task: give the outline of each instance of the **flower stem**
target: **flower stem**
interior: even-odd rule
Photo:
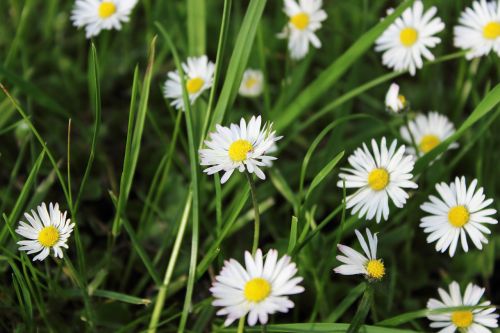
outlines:
[[[237,333],[244,333],[244,326],[245,320],[245,316],[241,317],[238,324]]]
[[[254,210],[254,233],[252,249],[252,254],[255,254],[256,250],[257,250],[259,241],[260,225],[260,216],[258,203],[257,199],[256,194],[255,182],[253,181],[251,173],[245,172],[250,187],[252,199]]]

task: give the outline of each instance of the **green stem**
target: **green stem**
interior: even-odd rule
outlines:
[[[245,316],[241,317],[238,324],[237,333],[244,333],[244,326],[245,320]]]
[[[256,195],[256,190],[255,183],[252,178],[251,174],[247,172],[245,172],[248,182],[250,186],[251,194],[254,210],[254,233],[252,249],[252,254],[256,254],[255,253],[258,247],[259,240],[260,226],[260,216],[258,203]]]

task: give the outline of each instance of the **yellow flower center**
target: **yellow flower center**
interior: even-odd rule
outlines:
[[[116,6],[113,2],[109,1],[104,1],[99,5],[98,12],[99,17],[103,19],[109,18],[111,16],[116,12]]]
[[[483,29],[483,34],[484,38],[489,39],[495,39],[499,37],[500,37],[500,23],[492,21],[485,25]]]
[[[406,103],[406,99],[404,95],[398,95],[398,97],[397,97],[400,102],[401,102],[404,107]]]
[[[309,22],[309,18],[308,14],[302,12],[291,17],[290,20],[290,21],[297,29],[302,30],[303,30],[308,26]]]
[[[440,142],[440,140],[438,136],[431,134],[423,136],[419,144],[419,149],[424,153],[426,153],[430,151],[436,147]]]
[[[469,220],[469,213],[466,207],[462,206],[455,206],[449,210],[448,217],[450,224],[458,228],[459,228],[465,225]]]
[[[381,168],[376,168],[369,173],[368,178],[368,183],[372,190],[378,191],[382,190],[386,187],[389,182],[389,174],[385,169]]]
[[[466,328],[470,326],[472,324],[473,320],[473,315],[471,311],[454,311],[451,316],[451,320],[456,327],[461,328]]]
[[[245,87],[249,89],[250,89],[257,84],[258,80],[252,77],[248,79],[247,79],[245,83]]]
[[[228,151],[230,159],[235,162],[240,162],[246,160],[248,152],[252,151],[253,147],[251,143],[246,140],[241,139],[234,141],[230,146]]]
[[[381,279],[385,274],[385,267],[381,260],[379,259],[371,259],[373,260],[369,260],[366,266],[367,273],[370,278],[377,279]]]
[[[188,80],[186,84],[186,88],[189,94],[194,94],[200,91],[204,84],[205,83],[204,80],[198,77],[191,79]]]
[[[267,298],[271,292],[271,287],[270,283],[266,280],[262,278],[254,278],[246,283],[244,290],[244,295],[247,300],[253,302],[260,302]]]
[[[416,29],[409,27],[408,27],[401,30],[400,35],[400,40],[402,44],[406,47],[411,47],[417,41],[418,37],[418,33]]]
[[[42,246],[47,247],[51,247],[55,245],[59,239],[59,233],[58,229],[53,226],[47,226],[49,227],[45,227],[39,232],[38,239],[38,240]]]

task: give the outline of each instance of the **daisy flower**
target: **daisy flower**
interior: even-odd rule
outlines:
[[[418,156],[415,148],[411,145],[412,141],[412,136],[419,151],[418,150],[419,155],[426,154],[452,135],[455,131],[454,125],[447,117],[436,112],[431,112],[426,115],[419,113],[413,121],[409,121],[408,126],[401,126],[400,133],[402,137],[409,145],[406,152],[414,156]],[[458,147],[458,143],[452,143],[447,149],[453,149]]]
[[[242,117],[239,127],[237,124],[232,124],[228,127],[217,125],[216,132],[210,133],[210,140],[205,141],[206,148],[199,151],[201,158],[201,166],[211,166],[203,171],[210,175],[220,171],[225,172],[221,179],[221,183],[225,183],[236,169],[242,172],[247,171],[254,174],[264,181],[265,175],[260,167],[266,166],[270,166],[270,162],[276,158],[265,154],[275,149],[274,145],[276,141],[280,140],[282,136],[277,137],[272,129],[272,123],[266,124],[261,128],[261,116],[257,117],[252,117],[248,125]]]
[[[242,81],[239,90],[239,94],[245,97],[255,97],[259,96],[262,92],[263,88],[264,78],[262,71],[252,69],[248,69],[244,72]]]
[[[187,59],[187,63],[183,63],[182,66],[185,76],[185,80],[186,90],[188,94],[191,105],[194,104],[195,100],[206,90],[212,88],[214,72],[215,68],[215,64],[208,60],[208,56],[204,55],[200,57],[190,57]],[[183,98],[183,91],[181,83],[181,79],[178,71],[172,71],[167,74],[168,78],[164,85],[164,96],[168,99],[173,99],[171,105],[178,109],[185,110]]]
[[[488,2],[484,0],[473,2],[472,7],[465,9],[461,14],[459,21],[460,25],[454,27],[454,46],[469,51],[466,55],[467,59],[484,56],[488,54],[492,51],[496,52],[500,57],[500,9],[497,1]]]
[[[433,60],[435,56],[428,50],[441,42],[440,38],[433,36],[444,29],[445,25],[439,17],[434,17],[437,12],[436,7],[432,7],[424,13],[423,5],[421,1],[415,1],[412,7],[406,9],[401,16],[377,39],[375,50],[383,52],[382,61],[384,65],[397,71],[409,70],[410,74],[415,75],[417,68],[422,68],[423,64],[422,56],[429,60]]]
[[[352,208],[353,215],[359,212],[359,217],[361,218],[366,215],[366,219],[370,220],[375,217],[378,224],[382,217],[387,221],[389,214],[389,198],[393,201],[394,205],[399,208],[403,207],[409,195],[402,189],[409,188],[418,188],[417,184],[412,181],[413,176],[411,172],[414,166],[414,161],[412,156],[404,155],[405,149],[404,145],[397,148],[397,140],[393,141],[389,149],[387,149],[386,140],[384,136],[379,146],[373,138],[371,142],[373,153],[368,149],[367,145],[363,142],[363,148],[356,149],[353,154],[349,156],[348,161],[352,168],[342,168],[343,172],[339,174],[341,180],[337,182],[337,186],[342,188],[345,180],[345,188],[359,188],[355,193],[347,197],[347,208]]]
[[[103,30],[110,30],[112,29],[121,30],[122,24],[129,21],[130,14],[137,2],[137,0],[77,0],[71,14],[70,18],[73,22],[73,25],[79,28],[85,27],[86,34],[86,38],[90,38],[99,34]]]
[[[17,242],[20,251],[27,251],[27,254],[39,253],[33,259],[33,261],[39,260],[42,261],[50,254],[50,250],[52,249],[55,257],[63,258],[63,253],[61,248],[68,248],[67,241],[73,231],[74,223],[71,223],[70,219],[66,219],[66,210],[63,214],[59,209],[59,205],[50,203],[48,211],[46,204],[43,203],[37,207],[37,213],[32,209],[31,214],[25,213],[24,215],[29,224],[22,221],[18,222],[20,223],[15,232],[27,239]]]
[[[493,199],[485,199],[482,186],[476,192],[477,180],[475,178],[467,189],[466,180],[463,176],[461,178],[456,177],[455,182],[449,185],[445,183],[436,184],[436,188],[441,198],[431,195],[428,202],[421,205],[421,209],[430,215],[422,218],[420,225],[428,235],[427,242],[430,243],[437,241],[436,246],[436,250],[440,252],[445,252],[448,248],[450,257],[453,257],[460,239],[464,251],[468,252],[467,234],[478,249],[482,249],[482,243],[488,243],[487,238],[482,234],[490,234],[490,230],[482,224],[498,224],[497,220],[490,216],[496,214],[496,210],[492,208],[486,208],[493,203]]]
[[[459,310],[448,313],[443,313],[428,315],[426,316],[431,322],[430,327],[440,329],[438,333],[452,333],[458,331],[464,333],[491,333],[491,330],[486,327],[493,328],[499,327],[497,321],[498,316],[495,312],[495,306],[470,310]],[[428,310],[435,310],[452,307],[471,306],[479,306],[483,307],[488,306],[492,303],[488,301],[480,302],[485,290],[485,289],[471,283],[467,285],[464,295],[461,295],[459,284],[454,281],[449,286],[449,293],[439,287],[438,292],[441,299],[439,300],[433,298],[428,300],[427,305]]]
[[[298,284],[302,281],[302,277],[294,277],[298,269],[289,256],[285,255],[278,260],[278,251],[273,249],[268,252],[264,263],[262,252],[259,248],[253,257],[249,252],[245,252],[245,267],[233,259],[224,262],[224,266],[216,278],[210,290],[214,298],[213,305],[223,307],[216,314],[227,317],[223,325],[228,326],[234,321],[248,314],[247,322],[251,327],[259,321],[262,325],[268,323],[268,316],[277,312],[287,313],[289,309],[294,308],[294,304],[287,296],[302,293],[305,289]]]
[[[386,95],[385,100],[385,104],[386,108],[389,112],[398,113],[402,111],[408,107],[408,103],[404,95],[400,94],[399,92],[400,88],[399,87],[396,83],[392,83]]]
[[[304,58],[308,52],[310,43],[316,48],[321,48],[321,42],[314,32],[322,27],[321,22],[327,19],[327,13],[322,9],[322,0],[299,0],[298,3],[294,0],[284,0],[284,11],[289,18],[289,21],[280,34],[278,34],[278,38],[288,38],[288,49],[292,59],[297,60]]]
[[[350,247],[340,244],[338,244],[338,249],[343,255],[338,255],[336,258],[343,264],[334,269],[334,272],[343,275],[351,275],[362,274],[369,280],[374,281],[382,279],[385,274],[385,267],[381,259],[377,259],[376,253],[378,241],[377,234],[372,234],[367,227],[366,232],[368,242],[366,242],[361,233],[357,230],[355,230],[356,235],[365,255],[362,254]]]

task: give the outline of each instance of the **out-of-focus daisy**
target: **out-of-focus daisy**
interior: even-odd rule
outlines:
[[[424,229],[424,232],[429,234],[426,242],[431,243],[437,241],[436,246],[437,251],[444,252],[448,249],[451,258],[455,253],[459,239],[460,239],[464,252],[468,252],[467,233],[477,249],[482,249],[482,243],[488,243],[487,238],[482,234],[490,234],[490,230],[483,224],[498,224],[497,220],[490,216],[496,214],[496,210],[492,208],[486,208],[493,203],[493,199],[485,199],[482,186],[476,192],[477,181],[475,178],[467,189],[465,177],[457,177],[454,182],[449,185],[445,183],[436,184],[436,188],[441,198],[431,195],[428,202],[421,205],[421,209],[431,215],[422,218],[420,227]]]
[[[407,148],[407,153],[417,156],[414,148],[412,145],[412,136],[419,151],[419,154],[426,154],[455,132],[455,128],[452,122],[447,117],[436,112],[431,112],[426,115],[422,114],[418,114],[415,119],[409,122],[407,126],[401,126],[400,133],[402,137],[409,145]],[[458,143],[453,143],[449,145],[448,149],[453,149],[458,147]]]
[[[338,187],[343,187],[344,181],[346,188],[359,188],[355,193],[347,197],[347,208],[352,208],[353,215],[359,212],[359,217],[361,218],[366,215],[366,219],[370,220],[376,217],[377,224],[383,218],[387,221],[389,214],[389,198],[393,201],[396,207],[400,208],[404,206],[409,195],[403,188],[418,188],[417,184],[411,180],[413,177],[411,173],[414,166],[414,161],[412,156],[408,155],[404,155],[405,150],[405,146],[400,146],[396,151],[397,145],[397,140],[393,141],[389,149],[387,149],[385,136],[381,142],[380,147],[374,139],[371,141],[373,153],[369,151],[367,145],[363,142],[363,148],[356,149],[353,154],[349,156],[348,161],[352,168],[341,168],[345,172],[338,174],[341,180],[337,183]]]
[[[343,264],[334,269],[335,272],[344,275],[350,275],[363,274],[369,280],[381,280],[385,274],[385,267],[381,259],[377,259],[377,247],[378,241],[377,234],[372,234],[367,227],[366,231],[368,243],[366,241],[358,230],[355,230],[356,235],[365,255],[364,255],[349,247],[338,243],[338,250],[345,255],[338,255],[336,258]]]
[[[71,19],[75,27],[85,27],[86,33],[86,38],[90,38],[99,34],[101,30],[110,30],[112,29],[121,30],[122,24],[129,21],[129,16],[137,2],[137,0],[77,0],[71,14]]]
[[[264,263],[262,252],[259,248],[253,257],[249,252],[245,252],[245,269],[240,263],[233,259],[226,261],[223,268],[210,289],[215,299],[212,305],[224,307],[218,311],[216,315],[227,316],[224,325],[228,326],[234,321],[248,314],[247,323],[252,326],[259,322],[265,325],[268,321],[268,315],[278,312],[286,313],[290,309],[294,307],[294,303],[287,296],[302,293],[305,289],[298,284],[302,281],[302,277],[294,277],[297,272],[297,268],[290,257],[286,255],[279,259],[277,250],[269,250]]]
[[[199,57],[190,57],[187,59],[187,63],[183,63],[182,66],[185,76],[185,83],[191,106],[201,94],[212,86],[215,67],[215,64],[210,61],[206,55]],[[178,71],[172,71],[167,74],[168,78],[164,85],[164,94],[165,98],[172,99],[171,105],[178,109],[185,110],[182,90],[181,79]]]
[[[278,38],[288,38],[288,48],[291,58],[297,60],[301,59],[306,56],[309,50],[309,42],[316,48],[321,48],[321,42],[314,32],[322,27],[322,21],[326,20],[327,16],[326,12],[322,8],[322,0],[299,0],[298,3],[294,0],[284,0],[284,11],[289,18],[289,21],[280,34],[278,34]]]
[[[459,284],[454,281],[449,286],[449,293],[439,287],[438,292],[441,300],[432,298],[428,300],[427,305],[428,310],[436,310],[445,308],[467,306],[480,306],[484,308],[469,310],[459,310],[448,313],[431,314],[426,317],[431,321],[430,327],[440,329],[438,333],[452,333],[458,331],[464,333],[491,333],[490,328],[494,328],[498,327],[497,319],[499,315],[495,313],[495,306],[487,307],[492,303],[488,301],[480,302],[485,290],[485,289],[471,283],[467,285],[464,295],[461,295]]]
[[[254,174],[264,181],[265,175],[261,169],[264,166],[270,166],[270,162],[277,158],[267,155],[275,146],[275,142],[281,139],[281,136],[276,136],[271,123],[261,126],[261,116],[251,118],[248,125],[242,117],[239,127],[237,124],[232,124],[228,127],[217,125],[216,132],[210,133],[210,140],[204,141],[207,148],[200,150],[201,162],[202,166],[211,166],[203,171],[210,175],[220,171],[225,172],[221,179],[221,183],[225,183],[236,169],[242,172],[247,171]]]
[[[385,105],[387,110],[394,113],[398,113],[402,111],[408,107],[408,103],[404,95],[403,95],[399,93],[400,87],[396,83],[392,83],[386,95],[385,100]]]
[[[417,68],[422,68],[423,64],[422,56],[429,60],[433,60],[435,56],[428,50],[441,42],[440,38],[433,36],[444,29],[445,25],[439,17],[434,17],[437,12],[436,7],[432,7],[424,13],[423,5],[421,1],[415,1],[412,7],[406,9],[403,13],[377,40],[375,50],[383,52],[382,61],[384,65],[397,71],[409,70],[410,74],[415,75]]]
[[[467,60],[489,54],[492,50],[500,56],[500,9],[497,1],[488,2],[484,0],[480,1],[475,1],[470,8],[466,8],[462,13],[459,20],[460,25],[454,27],[454,45],[459,48],[470,51],[466,55]]]
[[[248,69],[244,72],[242,81],[239,90],[239,94],[246,97],[257,97],[262,93],[264,81],[264,77],[262,71],[252,69]]]
[[[19,251],[27,251],[27,254],[39,253],[33,259],[33,261],[39,260],[42,261],[50,254],[50,250],[52,249],[55,257],[63,258],[63,252],[61,248],[68,248],[67,241],[73,231],[74,223],[71,223],[70,219],[66,219],[66,210],[63,214],[59,209],[59,205],[50,203],[48,211],[45,202],[37,207],[37,212],[31,210],[31,215],[27,213],[23,214],[29,223],[21,221],[15,232],[27,239],[18,241]]]

